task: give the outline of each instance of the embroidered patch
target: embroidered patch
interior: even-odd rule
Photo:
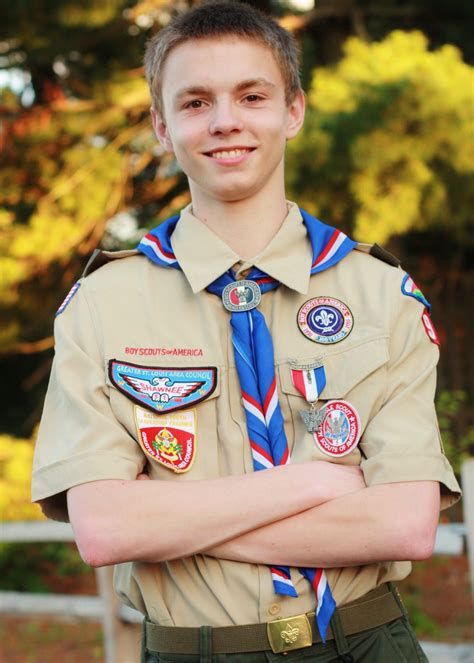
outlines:
[[[327,402],[319,412],[322,414],[322,419],[318,430],[314,432],[314,439],[318,448],[324,453],[333,457],[341,457],[351,452],[356,446],[360,438],[361,427],[359,415],[353,406],[346,401],[340,400],[334,400]]]
[[[158,415],[142,408],[135,406],[135,419],[137,427],[139,443],[147,456],[177,473],[187,472],[192,466],[196,450],[196,410],[188,410],[181,412],[167,413],[163,415]]]
[[[55,315],[55,317],[56,317],[62,313],[66,308],[76,293],[79,288],[82,282],[78,281],[72,286],[72,287],[66,296],[64,300],[58,309]]]
[[[403,279],[401,286],[401,290],[404,295],[412,297],[421,303],[427,308],[429,313],[431,310],[431,306],[427,299],[424,296],[422,292],[418,287],[410,276],[406,274]]]
[[[261,292],[257,282],[250,280],[241,280],[230,283],[226,286],[222,293],[222,300],[225,308],[232,312],[242,312],[250,310],[258,306],[261,300]]]
[[[337,299],[330,297],[318,297],[305,302],[298,312],[297,320],[300,331],[308,338],[316,343],[327,344],[332,344],[340,342],[349,335],[352,330],[354,323],[353,317],[351,311],[344,303]]]
[[[426,308],[421,317],[423,325],[425,329],[426,333],[431,341],[440,347],[441,343],[439,336],[433,323],[430,314]]]
[[[109,363],[109,377],[113,384],[125,395],[144,407],[156,412],[170,412],[187,408],[202,401],[207,398],[214,392],[217,382],[217,367],[189,368],[176,368],[143,366],[111,359]]]

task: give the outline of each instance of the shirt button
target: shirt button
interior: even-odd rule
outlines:
[[[280,604],[274,603],[272,604],[271,604],[268,610],[269,614],[274,616],[275,615],[279,614],[280,610],[281,609]]]

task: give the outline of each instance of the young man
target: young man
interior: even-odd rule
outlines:
[[[163,147],[174,155],[188,177],[192,204],[143,238],[137,250],[97,255],[62,307],[56,323],[57,352],[36,451],[33,494],[49,517],[71,520],[82,557],[93,566],[116,564],[116,588],[124,600],[147,616],[142,660],[233,661],[314,660],[375,661],[426,660],[412,633],[399,598],[391,584],[409,574],[409,559],[424,559],[431,554],[439,508],[454,502],[460,490],[441,448],[433,404],[437,339],[424,298],[391,256],[378,248],[355,244],[342,233],[319,222],[284,198],[284,150],[303,124],[304,106],[294,42],[283,29],[246,4],[224,2],[201,5],[175,20],[149,42],[145,67],[151,89],[153,127]]]

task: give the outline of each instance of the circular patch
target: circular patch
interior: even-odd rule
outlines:
[[[354,407],[346,401],[340,400],[333,400],[326,403],[322,410],[324,410],[322,421],[317,431],[313,435],[317,446],[324,454],[334,457],[341,457],[351,452],[359,442],[361,426],[359,416]]]
[[[250,280],[239,280],[231,283],[225,287],[222,293],[222,300],[225,308],[232,312],[238,312],[247,311],[257,307],[261,300],[261,292],[257,283]]]
[[[307,301],[299,310],[297,318],[298,326],[301,332],[308,338],[316,343],[327,344],[331,344],[339,342],[348,336],[352,330],[354,322],[352,314],[350,310],[344,303],[337,299],[330,297],[318,297]]]

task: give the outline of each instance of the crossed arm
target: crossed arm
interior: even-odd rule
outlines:
[[[379,561],[426,558],[431,554],[439,512],[439,486],[436,481],[385,484],[366,488],[361,469],[320,461],[285,466],[252,474],[201,481],[174,482],[152,481],[98,481],[76,486],[68,491],[68,508],[79,549],[85,561],[94,567],[129,561],[156,562],[186,557],[198,553],[245,562],[320,567],[347,566]]]

